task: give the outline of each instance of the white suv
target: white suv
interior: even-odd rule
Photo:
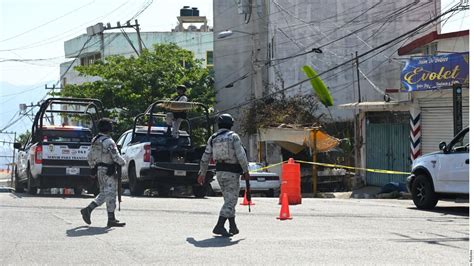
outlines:
[[[439,199],[465,198],[469,198],[469,126],[457,134],[452,141],[448,144],[441,142],[439,146],[440,151],[424,155],[418,158],[413,162],[412,169],[412,173],[407,179],[407,189],[411,192],[414,204],[420,209],[430,209],[435,207]]]

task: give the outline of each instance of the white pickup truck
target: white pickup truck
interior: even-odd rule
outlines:
[[[424,155],[418,158],[413,162],[412,173],[407,179],[407,189],[411,192],[414,204],[420,209],[430,209],[435,207],[439,199],[469,199],[469,126],[457,134],[452,141],[448,144],[441,142],[439,146],[440,151]]]
[[[200,167],[199,163],[206,146],[195,146],[190,133],[193,131],[191,119],[186,119],[187,131],[179,129],[179,136],[176,140],[170,135],[171,130],[164,121],[159,121],[159,118],[163,117],[165,113],[156,113],[157,109],[163,109],[167,111],[180,110],[195,111],[197,106],[202,106],[198,103],[184,102],[157,101],[151,105],[146,112],[135,118],[134,128],[124,132],[117,142],[121,154],[127,162],[122,168],[122,184],[130,189],[131,194],[135,196],[142,196],[145,189],[157,189],[159,196],[169,196],[171,187],[184,186],[191,186],[195,197],[204,197],[208,192],[214,173],[215,165],[210,165],[204,186],[200,186],[197,182],[197,178]],[[194,128],[195,132],[203,133],[206,140],[210,133],[210,127],[200,131]],[[204,120],[199,121],[205,125],[210,124],[206,109]],[[145,126],[136,125],[140,122],[149,125]]]
[[[15,169],[15,188],[17,192],[22,192],[26,188],[28,193],[33,194],[37,193],[38,188],[73,188],[76,195],[80,195],[85,188],[91,193],[97,194],[98,190],[97,180],[90,176],[90,170],[87,160],[87,155],[89,151],[96,121],[100,118],[102,107],[101,102],[95,99],[61,98],[49,98],[42,103],[33,123],[31,136],[25,144],[15,143],[14,147],[19,150]],[[52,122],[55,114],[60,114],[62,118],[69,116],[75,117],[76,120],[84,122],[83,118],[87,119],[91,126],[44,125],[47,121]],[[69,110],[66,106],[73,107]]]

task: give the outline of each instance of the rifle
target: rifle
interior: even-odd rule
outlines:
[[[117,185],[118,203],[118,208],[119,212],[121,208],[121,204],[122,200],[121,198],[122,192],[122,182],[121,177],[122,173],[121,171],[121,167],[119,164],[115,163],[114,162],[115,169],[115,173],[117,180]]]
[[[251,212],[251,206],[250,208],[251,198],[250,183],[250,181],[248,180],[246,180],[246,197],[249,204],[248,203],[249,212]]]

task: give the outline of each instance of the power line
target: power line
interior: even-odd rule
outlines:
[[[424,23],[409,31],[386,42],[376,47],[359,55],[359,58],[364,57],[369,54],[382,48],[396,41],[412,34],[422,29],[431,23],[436,21],[447,14],[456,11],[459,6],[460,5],[456,5],[456,6],[447,11]],[[268,98],[276,94],[286,91],[303,84],[313,79],[314,78],[308,78],[301,81],[282,89],[264,96],[260,98],[253,99],[220,111],[220,113],[226,112],[235,109],[239,108],[254,102]],[[350,59],[345,61],[344,62],[326,70],[320,73],[319,77],[333,71],[345,65],[354,61],[354,59]]]
[[[95,0],[91,1],[93,2],[90,2],[65,14],[55,18],[45,23],[39,25],[28,30],[13,36],[9,37],[5,39],[0,40],[0,42],[4,42],[10,40],[11,40],[20,36],[22,36],[37,29],[56,21],[77,11],[95,2]]]

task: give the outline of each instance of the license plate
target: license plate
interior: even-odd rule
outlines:
[[[264,182],[267,180],[263,177],[258,177],[257,180],[259,182]]]
[[[186,176],[186,171],[182,170],[174,170],[174,175],[177,176]]]
[[[74,168],[66,168],[66,174],[71,175],[78,175],[80,173],[80,169],[78,168],[72,167]]]

